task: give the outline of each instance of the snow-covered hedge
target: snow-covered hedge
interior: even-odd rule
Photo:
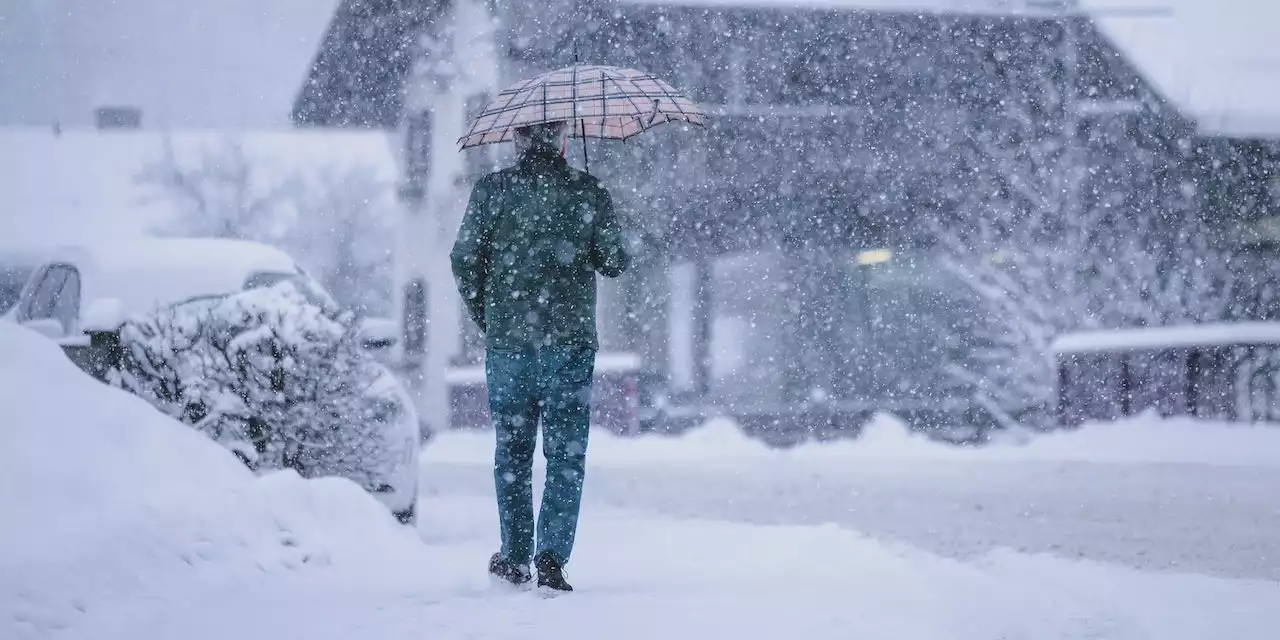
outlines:
[[[348,315],[315,306],[288,281],[269,288],[257,289],[230,296],[188,301],[127,322],[120,331],[121,367],[109,376],[111,382],[147,400],[166,414],[192,426],[237,453],[255,470],[293,469],[305,477],[342,476],[374,491],[403,468],[416,449],[412,431],[405,423],[417,423],[412,409],[389,372],[361,350],[356,327]]]

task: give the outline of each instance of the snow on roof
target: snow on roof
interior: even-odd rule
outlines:
[[[1065,334],[1053,341],[1052,348],[1055,353],[1081,353],[1107,351],[1121,351],[1188,348],[1202,346],[1219,346],[1261,344],[1280,344],[1280,322],[1239,322],[1131,329],[1090,331]]]
[[[621,0],[625,3],[723,8],[823,9],[916,12],[926,13],[943,12],[1014,15],[1043,15],[1060,0]]]
[[[204,238],[168,238],[141,237],[108,242],[64,246],[47,253],[48,260],[65,260],[85,262],[102,271],[117,271],[166,267],[181,269],[194,265],[203,267],[210,265],[227,272],[238,273],[241,280],[248,273],[259,272],[293,273],[296,267],[291,257],[281,250],[266,244],[243,240]]]
[[[762,7],[781,9],[828,9],[1052,16],[1066,12],[1089,15],[1162,96],[1166,97],[1206,135],[1280,138],[1280,53],[1274,42],[1280,20],[1280,2],[1269,0],[979,0],[623,0],[632,4],[699,6],[711,8]]]
[[[36,2],[5,2],[0,14],[0,125],[47,125],[56,120],[73,127],[91,124],[94,107],[110,104],[141,106],[145,127],[287,127],[294,94],[302,84],[338,0],[219,0],[215,2],[179,2],[160,0],[43,0]]]
[[[295,274],[297,270],[294,260],[283,251],[262,243],[228,239],[135,237],[120,238],[56,248],[46,254],[45,261],[67,262],[81,271],[82,308],[87,314],[96,301],[112,299],[113,313],[127,316],[148,312],[158,307],[197,297],[228,294],[242,290],[248,277],[257,273]]]
[[[1280,54],[1275,41],[1280,31],[1280,3],[1269,0],[1221,0],[1213,3],[1202,0],[1088,0],[1082,4],[1102,30],[1160,92],[1190,118],[1196,121],[1201,132],[1210,135],[1280,138]],[[1168,15],[1142,14],[1136,7],[1168,8]]]
[[[175,215],[175,205],[152,185],[143,184],[138,177],[165,158],[167,144],[181,162],[237,145],[255,166],[271,176],[306,175],[334,168],[367,167],[377,178],[392,181],[399,175],[389,138],[383,132],[306,130],[229,132],[183,131],[168,133],[149,131],[103,133],[91,130],[69,130],[55,136],[50,130],[27,128],[0,128],[0,193],[4,194],[4,214],[0,224],[0,246],[54,246],[83,240],[117,236],[130,237],[148,233]]]

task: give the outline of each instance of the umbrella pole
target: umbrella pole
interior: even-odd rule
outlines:
[[[584,156],[584,165],[586,173],[590,174],[589,165],[589,161],[587,147],[587,142],[585,126],[585,120],[580,120],[583,152]]]

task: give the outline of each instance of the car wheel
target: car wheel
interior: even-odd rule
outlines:
[[[410,505],[407,509],[395,512],[392,513],[400,523],[407,525],[416,525],[416,499],[415,503]]]

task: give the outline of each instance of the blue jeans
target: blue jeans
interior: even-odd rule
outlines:
[[[590,401],[595,352],[591,347],[527,347],[519,349],[489,349],[485,360],[489,403],[496,434],[495,477],[503,556],[509,562],[528,564],[534,556],[534,518],[532,500],[532,467],[539,422],[543,431],[543,449],[547,464],[546,481],[537,522],[536,554],[551,553],[563,564],[568,562],[573,547],[580,507],[590,415]]]

